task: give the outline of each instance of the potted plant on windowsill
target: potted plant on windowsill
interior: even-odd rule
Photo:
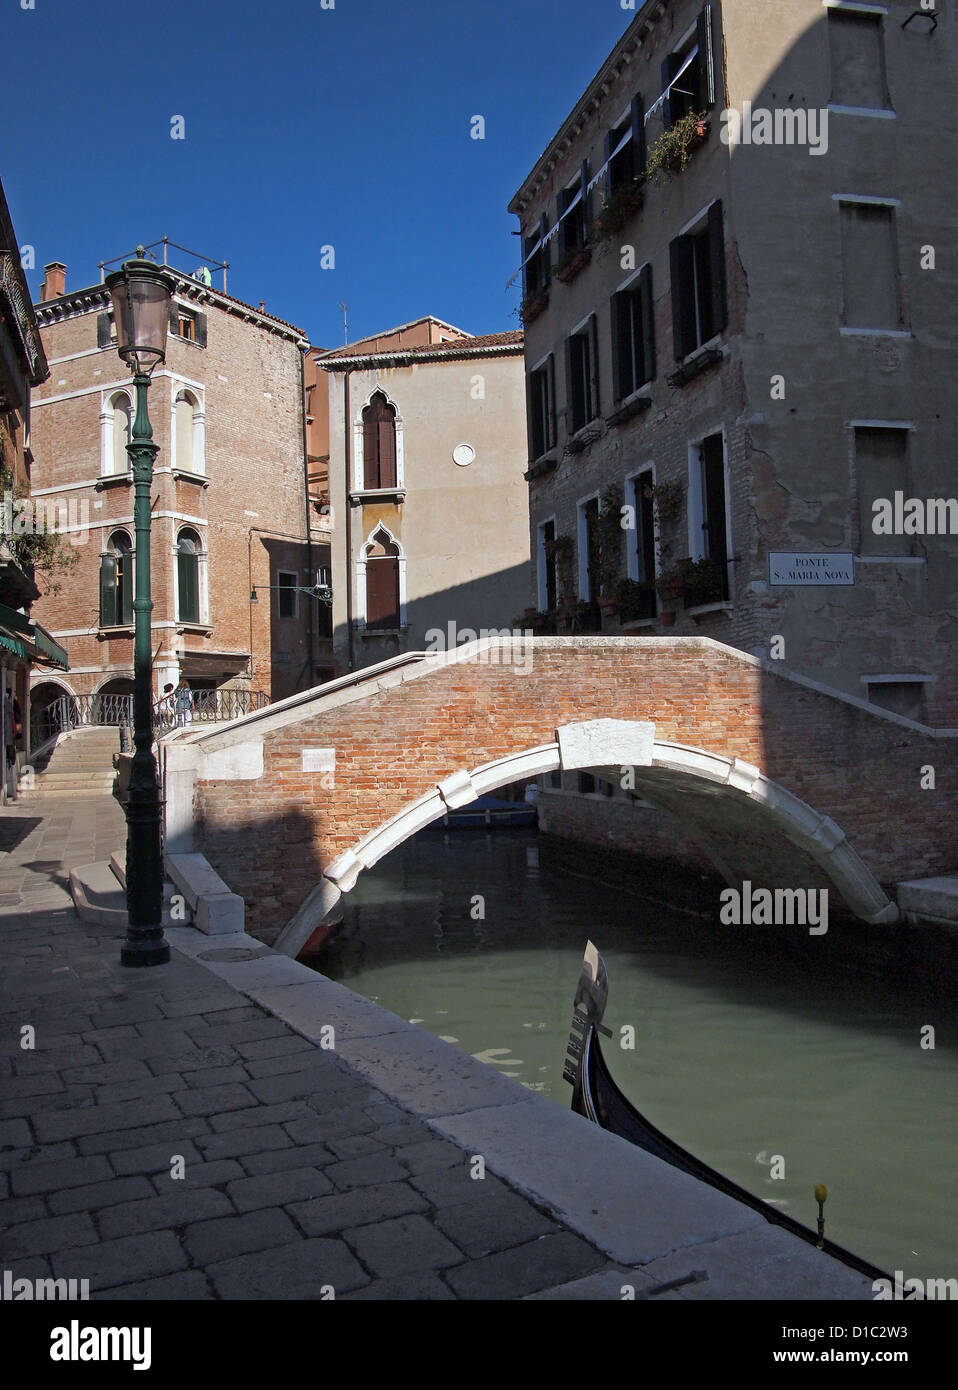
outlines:
[[[655,584],[651,581],[638,581],[628,578],[619,579],[616,591],[617,595],[620,620],[624,623],[638,620],[655,618],[657,610]]]
[[[580,247],[570,249],[560,259],[555,268],[555,277],[567,284],[574,279],[589,262],[592,256],[591,247],[587,243]]]
[[[646,178],[653,181],[659,181],[668,173],[684,173],[695,149],[707,140],[710,127],[707,113],[688,112],[660,135],[650,150],[645,172]]]
[[[697,561],[687,560],[683,566],[684,588],[684,601],[687,608],[722,602],[726,597],[726,578],[723,567],[713,558],[707,557]]]
[[[675,604],[685,597],[685,561],[679,561],[675,567],[659,575],[655,581],[655,586],[664,606],[659,616],[662,626],[671,626],[675,624],[676,615]]]
[[[520,308],[520,315],[523,325],[527,325],[533,322],[546,308],[549,297],[547,285],[530,292],[522,301]]]
[[[642,206],[644,199],[642,184],[639,178],[633,178],[615,190],[608,199],[604,201],[596,220],[596,234],[598,239],[603,240],[619,232]]]

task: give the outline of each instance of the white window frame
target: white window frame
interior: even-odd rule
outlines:
[[[540,612],[546,611],[547,605],[547,592],[546,577],[547,557],[545,551],[545,543],[544,528],[551,523],[557,536],[557,517],[553,514],[542,519],[536,526],[537,584],[537,607]],[[558,573],[557,575],[557,600],[558,598]]]
[[[176,627],[210,626],[209,596],[208,549],[203,531],[199,525],[191,521],[174,522],[174,534],[172,550],[173,598],[173,614]],[[196,624],[181,619],[179,615],[178,554],[178,542],[180,534],[185,530],[192,531],[199,539],[200,545],[197,556],[198,620]]]
[[[114,425],[115,406],[120,397],[126,398],[130,408],[131,436],[134,413],[134,403],[129,391],[124,388],[111,388],[101,392],[101,406],[99,418],[100,428],[100,477],[121,477],[131,472],[128,454],[125,465],[121,470],[116,468]]]
[[[205,388],[185,378],[171,375],[170,380],[170,442],[169,455],[171,471],[178,469],[196,476],[206,476],[206,431]],[[192,433],[192,455],[191,466],[187,468],[177,461],[176,409],[179,398],[185,394],[194,398]]]
[[[704,474],[700,452],[706,438],[720,434],[722,438],[723,456],[723,475],[725,498],[725,530],[727,554],[729,563],[727,580],[730,598],[725,602],[731,602],[733,589],[731,563],[734,552],[731,510],[731,488],[727,431],[724,423],[704,430],[688,447],[688,530],[689,556],[694,562],[706,558],[704,527],[705,507]]]
[[[577,597],[587,603],[595,602],[598,596],[591,593],[588,571],[588,532],[585,508],[590,501],[595,500],[601,505],[601,491],[597,489],[577,499],[576,509],[577,531],[576,535],[577,559]]]
[[[638,488],[638,479],[651,471],[653,489],[657,482],[657,472],[655,462],[651,460],[630,473],[625,480],[625,499],[627,504],[631,506],[637,523],[639,509]],[[657,502],[652,498],[654,543],[653,556],[653,580],[661,574],[660,529]],[[638,528],[636,524],[635,532],[630,534],[630,542],[627,546],[627,577],[635,582],[639,582],[637,548],[637,538]]]
[[[404,422],[397,404],[383,384],[376,384],[370,390],[367,396],[359,404],[353,420],[353,485],[351,490],[355,493],[373,495],[378,491],[391,493],[405,489]],[[363,412],[369,405],[375,394],[382,394],[388,403],[395,411],[396,461],[396,488],[371,490],[364,487],[364,435]]]
[[[359,630],[366,630],[367,620],[367,596],[366,569],[368,553],[375,541],[375,536],[383,531],[398,550],[399,603],[400,611],[399,618],[401,631],[407,628],[407,595],[406,556],[401,542],[384,522],[376,522],[360,547],[360,551],[355,563],[355,598],[356,622]]]

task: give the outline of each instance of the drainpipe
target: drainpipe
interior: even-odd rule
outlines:
[[[349,384],[350,370],[347,366],[344,377],[344,453],[345,467],[344,490],[345,519],[346,571],[346,615],[348,646],[348,668],[351,673],[354,669],[354,640],[352,620],[353,601],[352,588],[351,506],[349,497],[351,473],[351,441]]]
[[[311,539],[311,522],[309,490],[309,471],[308,436],[306,402],[306,369],[307,350],[301,354],[301,398],[304,472],[304,495],[307,559],[311,585],[317,581],[313,565]],[[314,638],[314,620],[316,616],[312,606],[312,602],[303,605],[307,619],[307,648],[308,674],[307,689],[311,689],[315,683]]]

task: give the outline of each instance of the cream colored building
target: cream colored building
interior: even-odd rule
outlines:
[[[527,465],[522,332],[474,336],[430,316],[332,352],[310,351],[313,368],[328,385],[328,484],[332,525],[334,650],[337,674],[367,666],[409,650],[439,650],[462,642],[484,629],[511,628],[526,608],[529,554],[526,470]]]

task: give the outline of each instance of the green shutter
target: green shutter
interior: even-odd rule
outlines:
[[[646,264],[640,273],[639,290],[641,298],[641,320],[644,378],[641,384],[654,380],[656,375],[655,327],[654,318],[654,306],[652,290],[652,264]]]
[[[115,626],[117,622],[117,603],[116,558],[111,555],[102,555],[100,561],[100,627],[106,627]]]
[[[131,624],[134,619],[132,600],[133,596],[133,562],[132,551],[126,551],[120,558],[118,566],[120,576],[117,621],[123,624]]]
[[[177,552],[179,610],[178,617],[181,622],[199,623],[198,591],[198,566],[196,554]]]

